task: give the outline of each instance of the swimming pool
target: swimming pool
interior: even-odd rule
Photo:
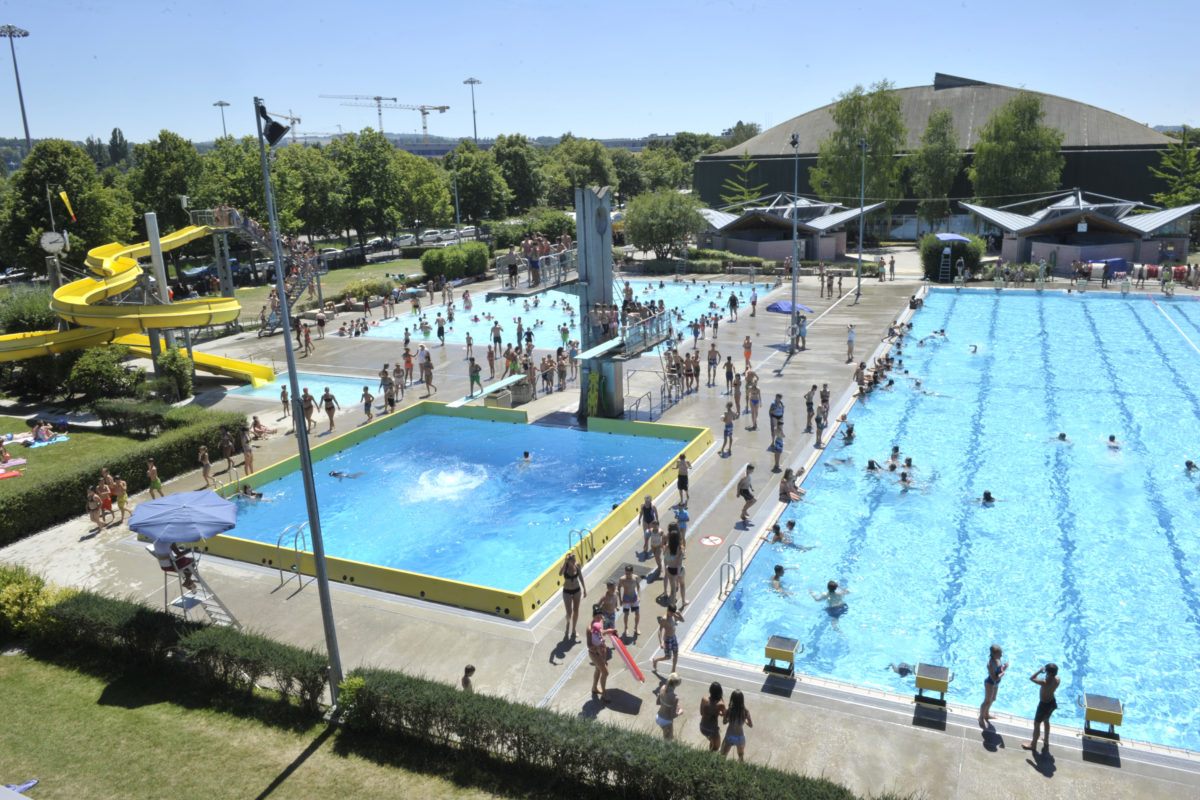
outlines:
[[[373,394],[378,394],[379,377],[349,377],[317,373],[297,372],[298,385],[303,389],[307,387],[310,393],[317,397],[322,396],[325,386],[329,388],[342,406],[350,407],[359,402],[364,385],[368,386]],[[244,385],[228,391],[229,394],[279,401],[281,386],[288,385],[288,373],[284,372],[276,375],[275,381],[261,386]]]
[[[525,299],[506,298],[484,301],[482,292],[472,297],[472,311],[464,312],[460,290],[455,297],[455,321],[447,324],[446,336],[449,342],[464,343],[468,332],[478,349],[477,358],[483,355],[492,339],[491,328],[496,320],[502,325],[504,344],[515,342],[517,319],[527,328],[533,325],[535,347],[554,348],[563,344],[559,329],[565,322],[570,329],[569,339],[580,340],[578,296],[563,290],[551,289],[537,295],[538,305],[533,307],[533,297],[528,298],[529,310],[525,309]],[[644,302],[649,299],[662,300],[668,309],[679,308],[687,321],[697,317],[715,303],[718,310],[726,312],[730,289],[739,293],[742,306],[749,310],[750,284],[702,283],[675,283],[664,279],[660,288],[660,281],[630,281],[636,297]],[[414,345],[431,341],[436,344],[436,319],[438,315],[447,316],[446,305],[421,306],[421,314],[434,328],[427,340],[419,330],[419,318],[411,315],[407,301],[397,305],[397,316],[384,321],[378,309],[373,310],[368,337],[403,340],[405,327],[409,329]],[[762,299],[775,285],[759,281],[754,286],[760,297],[760,307],[766,308]],[[561,311],[564,302],[573,307],[576,313],[573,317]],[[335,335],[339,322],[327,328],[327,335]]]
[[[920,391],[905,379],[891,392],[877,392],[851,412],[858,441],[828,446],[805,484],[811,503],[791,503],[782,520],[796,519],[799,543],[816,549],[764,544],[697,644],[702,653],[760,665],[765,639],[775,633],[796,637],[807,646],[797,670],[837,680],[895,691],[913,691],[913,685],[888,669],[889,663],[939,662],[957,674],[949,699],[974,706],[982,701],[988,647],[998,643],[1012,665],[994,707],[1029,718],[1038,698],[1027,677],[1048,660],[1060,664],[1062,681],[1056,721],[1082,726],[1075,698],[1084,691],[1118,697],[1128,704],[1122,735],[1200,751],[1200,582],[1199,491],[1182,466],[1200,452],[1200,301],[1136,296],[933,291],[912,321],[917,339],[944,327],[948,339],[905,348],[904,367],[923,380]],[[915,461],[918,488],[905,492],[890,479],[865,473],[867,458],[884,459],[894,444]],[[822,591],[831,578],[852,590],[837,628],[808,590]],[[769,580],[775,563],[795,568],[784,575],[790,598],[770,592]],[[988,508],[973,502],[985,489],[1001,501]],[[1123,443],[1118,450],[1106,446],[1110,434]],[[1061,430],[1072,443],[1051,441]]]
[[[687,444],[677,439],[603,434],[558,428],[425,414],[315,461],[314,470],[326,552],[331,557],[519,593],[568,551],[571,529],[592,528],[672,460]],[[248,480],[265,495],[260,502],[240,502],[237,526],[229,535],[275,547],[282,530],[306,519],[300,473],[296,471],[261,484],[252,475]],[[355,477],[333,477],[330,472],[341,472]]]

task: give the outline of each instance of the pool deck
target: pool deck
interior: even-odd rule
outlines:
[[[711,679],[744,691],[756,725],[749,733],[748,759],[836,781],[863,795],[893,792],[930,798],[1175,797],[1200,795],[1200,755],[1151,745],[1122,744],[1118,757],[1083,749],[1077,730],[1055,725],[1051,757],[1032,758],[1018,746],[1031,729],[1029,721],[1000,714],[994,734],[984,735],[975,722],[976,710],[951,704],[943,720],[916,713],[909,684],[896,677],[896,694],[843,686],[800,674],[793,685],[767,679],[760,670],[687,652],[715,604],[719,566],[734,542],[747,552],[782,508],[776,501],[777,476],[772,475],[766,408],[778,391],[786,401],[784,466],[809,465],[818,455],[804,429],[802,393],[812,384],[830,383],[834,417],[849,406],[852,365],[845,363],[847,323],[857,325],[857,360],[869,360],[889,325],[907,312],[907,297],[921,288],[915,252],[901,251],[895,282],[864,281],[861,301],[854,303],[852,280],[843,283],[851,292],[835,302],[817,297],[815,278],[801,278],[797,300],[810,307],[808,349],[789,359],[784,344],[789,316],[763,312],[769,301],[791,298],[789,284],[762,298],[755,318],[744,308],[737,323],[722,324],[717,349],[742,363],[741,340],[750,334],[765,405],[757,432],[745,416],[735,430],[734,458],[719,458],[713,446],[696,464],[691,479],[687,622],[680,626],[683,709],[676,736],[691,746],[704,746],[696,727],[696,708]],[[649,670],[661,582],[646,586],[641,636],[627,644],[648,677],[645,685],[636,684],[615,658],[610,662],[609,704],[590,696],[591,672],[582,640],[563,640],[562,604],[557,600],[525,624],[334,583],[332,593],[343,667],[382,666],[453,683],[467,662],[476,664],[476,690],[658,735],[654,724],[657,677]],[[93,533],[83,517],[0,549],[0,561],[23,563],[56,582],[162,604],[162,573],[124,526]],[[209,558],[203,564],[203,576],[242,625],[297,645],[324,647],[316,588],[308,578],[281,583],[278,571]],[[303,371],[370,377],[400,354],[399,342],[365,338],[317,340],[315,354],[297,361]],[[259,468],[296,452],[277,402],[223,394],[216,381],[201,382],[199,403],[256,414],[281,434],[256,445],[255,461]],[[722,374],[716,387],[703,387],[665,411],[662,422],[718,428],[725,400]],[[631,528],[586,566],[587,605],[599,599],[606,578],[636,558],[641,541]],[[432,348],[439,390],[434,399],[460,399],[468,389],[463,345]],[[223,355],[284,364],[280,335],[263,340],[244,334],[202,348]],[[758,497],[752,528],[741,530],[733,487],[748,459],[755,462]],[[655,387],[660,359],[650,353],[626,364],[628,394]],[[578,387],[523,405],[532,420],[577,408]],[[1036,694],[1015,678],[1001,689],[1000,705],[1034,709]],[[349,401],[336,422],[343,431],[362,422],[361,406]],[[199,472],[168,482],[167,492],[201,488]],[[677,493],[672,488],[655,500],[666,520]],[[701,546],[699,538],[713,535],[725,538],[720,547]],[[325,439],[326,419],[319,414],[317,442]],[[223,479],[224,459],[214,459],[213,471]],[[408,404],[424,393],[420,389],[405,396]]]

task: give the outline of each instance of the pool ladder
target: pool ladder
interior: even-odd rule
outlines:
[[[592,539],[592,533],[591,529],[585,528],[580,529],[573,529],[569,531],[568,552],[575,551],[579,557],[581,563],[585,562],[595,555],[595,548]]]
[[[309,523],[306,521],[300,524],[289,526],[283,530],[277,540],[276,563],[280,573],[280,588],[286,583],[284,575],[288,573],[287,581],[294,572],[296,576],[301,590],[303,587],[302,574],[300,570],[301,553],[308,550],[308,542],[306,530]],[[291,548],[292,554],[292,563],[285,568],[282,554],[284,541],[290,532],[292,536]]]
[[[743,548],[737,544],[730,544],[726,552],[725,561],[719,565],[719,580],[720,584],[718,598],[721,599],[729,595],[740,579],[744,570],[744,555]],[[736,563],[731,559],[735,548],[738,555]]]
[[[224,482],[216,481],[218,494],[224,495],[224,489],[228,486],[232,485],[235,489],[235,492],[240,490],[240,478],[236,466],[229,469],[231,470],[233,478]]]

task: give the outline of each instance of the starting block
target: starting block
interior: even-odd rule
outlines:
[[[946,704],[945,695],[949,688],[949,684],[953,681],[955,676],[944,666],[923,663],[918,663],[915,675],[915,680],[918,693],[913,699],[916,703],[945,709]],[[924,695],[925,690],[939,693],[939,698],[934,698]]]
[[[1122,703],[1118,699],[1094,694],[1085,694],[1077,699],[1077,703],[1085,712],[1085,722],[1082,735],[1086,738],[1095,738],[1119,743],[1120,737],[1115,730],[1115,726],[1122,724],[1124,708]],[[1092,722],[1109,725],[1106,731],[1090,727]]]
[[[795,672],[794,661],[797,652],[803,653],[803,647],[796,639],[772,634],[765,647],[765,656],[769,661],[762,671],[769,674],[790,677],[794,677]],[[779,660],[784,664],[775,664]]]
[[[1122,280],[1120,284],[1120,293],[1124,296],[1129,294],[1131,287],[1130,280]]]

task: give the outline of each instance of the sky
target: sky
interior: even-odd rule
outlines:
[[[300,117],[300,132],[324,133],[378,126],[375,107],[347,107],[320,94],[385,96],[407,105],[449,105],[448,112],[428,116],[431,135],[472,136],[471,76],[483,82],[474,88],[479,137],[516,133],[537,136],[636,137],[685,131],[719,133],[740,120],[770,127],[834,100],[841,91],[887,78],[898,88],[931,84],[935,71],[1044,92],[1099,106],[1150,125],[1200,125],[1200,60],[1187,55],[1200,13],[1196,0],[1065,2],[798,2],[617,0],[601,3],[535,0],[433,2],[160,0],[0,0],[0,25],[13,24],[31,33],[14,43],[32,137],[104,138],[117,126],[132,143],[151,139],[164,127],[195,141],[209,141],[222,133],[218,100],[229,102],[224,121],[231,136],[254,134],[252,97],[261,95],[270,111]],[[10,56],[0,57],[0,136],[23,136]],[[384,129],[390,133],[419,133],[422,121],[417,111],[384,109]],[[1178,53],[1167,64],[1149,54]]]

